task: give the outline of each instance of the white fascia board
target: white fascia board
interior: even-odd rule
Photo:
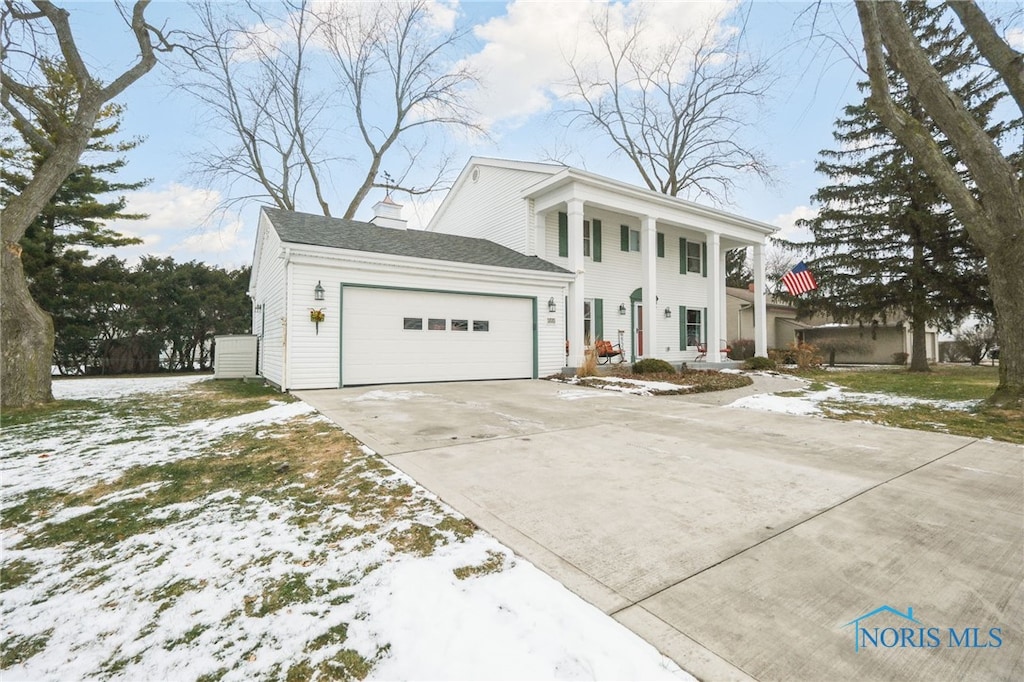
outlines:
[[[474,166],[483,166],[515,169],[541,173],[553,174],[565,168],[560,165],[499,159],[495,158],[471,156],[454,183],[447,193],[425,228],[426,231],[435,231],[436,225],[440,222],[447,210],[451,199],[457,195],[470,176]]]
[[[685,200],[663,194],[574,168],[569,168],[564,171],[540,181],[525,189],[522,196],[526,199],[533,199],[539,210],[550,209],[557,201],[552,201],[555,197],[563,195],[559,191],[564,185],[574,197],[616,211],[640,215],[653,215],[661,221],[683,227],[690,227],[719,234],[749,243],[763,243],[764,238],[778,231],[778,227]]]
[[[414,270],[424,274],[455,276],[477,280],[563,284],[576,279],[573,273],[548,272],[438,260],[354,250],[286,243],[290,252],[290,262],[312,265],[322,264],[326,261],[366,270],[378,268]]]
[[[265,231],[268,227],[269,222],[262,208],[260,210],[254,247],[249,283],[248,287],[250,296],[255,290],[258,276],[261,251],[264,246],[264,241]]]

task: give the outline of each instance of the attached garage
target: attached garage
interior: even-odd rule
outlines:
[[[262,376],[284,390],[330,388],[356,385],[502,379],[527,379],[559,372],[564,364],[564,297],[572,274],[557,266],[483,239],[405,229],[393,219],[381,225],[263,208],[250,290],[254,308],[254,332],[260,339]]]
[[[535,374],[534,320],[535,299],[528,298],[344,285],[342,291],[342,383],[346,385],[488,379],[532,378]]]

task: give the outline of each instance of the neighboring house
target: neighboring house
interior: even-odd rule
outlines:
[[[894,353],[911,353],[913,337],[907,321],[899,314],[884,324],[839,324],[822,315],[798,319],[796,307],[780,299],[769,297],[766,314],[768,321],[767,336],[769,348],[784,348],[795,342],[805,342],[824,346],[829,340],[845,342],[848,349],[836,353],[836,362],[847,364],[888,364],[894,362]],[[727,324],[729,341],[754,338],[753,308],[754,294],[750,289],[727,287]],[[935,362],[938,357],[938,328],[929,325],[926,330],[926,357],[929,362]]]
[[[763,303],[763,244],[776,227],[566,166],[475,157],[470,160],[427,227],[429,231],[485,238],[559,265],[575,275],[557,312],[566,319],[569,368],[582,363],[584,347],[599,338],[622,343],[627,358],[655,357],[674,362],[692,361],[699,355],[698,344],[711,340],[712,349],[726,338],[725,254],[728,249],[753,247],[754,282]],[[754,336],[759,355],[766,354],[767,338],[764,333]],[[707,359],[712,362],[722,359],[713,351]],[[764,304],[757,307],[758,318],[764,318]]]
[[[909,325],[902,319],[888,320],[886,324],[843,324],[833,323],[816,326],[798,332],[798,340],[819,346],[827,346],[829,339],[850,342],[857,348],[851,350],[838,350],[835,359],[836,363],[853,364],[891,364],[895,362],[897,354],[904,354],[908,357],[912,354],[913,336]],[[925,331],[926,341],[926,358],[928,362],[936,362],[938,358],[938,328],[929,325]]]
[[[766,302],[767,334],[767,348],[778,348],[785,347],[796,340],[798,332],[826,321],[819,318],[798,320],[796,307],[782,300],[769,295]],[[726,319],[727,339],[731,343],[739,339],[755,339],[754,306],[754,293],[752,288],[744,288],[726,287],[727,309]]]
[[[425,231],[407,230],[399,206],[387,198],[377,204],[371,223],[262,208],[249,292],[253,302],[253,333],[259,337],[259,373],[283,389],[329,388],[346,385],[546,376],[582,364],[585,346],[600,338],[622,343],[627,358],[656,357],[675,362],[694,360],[706,339],[726,340],[725,251],[733,248],[754,247],[755,313],[763,320],[763,244],[775,227],[575,169],[557,165],[474,158],[466,166]],[[767,335],[754,335],[759,354],[766,354]]]

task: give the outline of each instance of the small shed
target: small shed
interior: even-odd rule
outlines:
[[[214,379],[229,379],[255,376],[257,371],[257,335],[219,335],[214,337]]]

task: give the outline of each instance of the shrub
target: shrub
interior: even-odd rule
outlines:
[[[899,365],[905,365],[909,358],[909,354],[905,352],[896,352],[892,354],[894,364]]]
[[[754,356],[747,359],[743,365],[744,369],[751,370],[774,370],[776,367],[776,363],[772,360],[766,357],[760,356]]]
[[[662,373],[675,374],[676,371],[673,365],[666,361],[654,358],[639,360],[633,364],[632,369],[635,374],[658,374]]]
[[[779,364],[794,364],[802,369],[806,369],[822,365],[823,359],[819,353],[817,347],[812,344],[804,343],[791,343],[786,349],[773,349],[769,351],[769,358]]]
[[[969,360],[972,365],[979,365],[990,350],[996,346],[995,330],[990,324],[979,324],[972,328],[958,330],[954,335],[954,349],[957,354]]]
[[[815,338],[815,347],[828,355],[828,363],[830,367],[835,367],[835,359],[837,354],[859,354],[868,353],[871,348],[871,344],[861,340],[842,336]]]
[[[729,344],[730,350],[728,357],[733,360],[745,360],[754,357],[755,351],[755,342],[751,339],[736,339]]]
[[[578,377],[584,377],[595,376],[597,373],[597,358],[595,348],[592,346],[585,349],[584,359],[580,367],[577,368],[576,375]]]

